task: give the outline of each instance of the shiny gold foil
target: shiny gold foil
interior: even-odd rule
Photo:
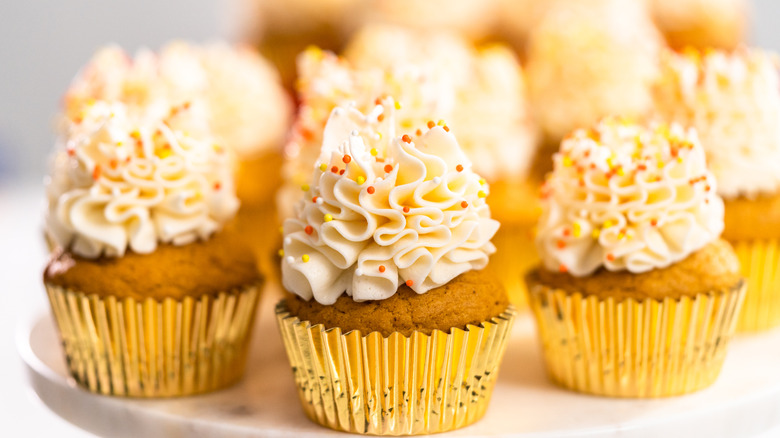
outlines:
[[[364,336],[360,331],[343,332],[338,328],[326,329],[321,325],[314,325],[290,315],[283,300],[276,308],[277,318],[304,411],[312,421],[335,430],[372,435],[411,435],[444,432],[469,425],[484,416],[497,376],[497,372],[507,344],[515,314],[512,306],[499,316],[476,326],[470,325],[464,330],[451,328],[450,334],[435,330],[430,336],[417,331],[407,338],[398,332],[384,338],[378,331]]]
[[[732,289],[676,299],[667,298],[661,301],[653,299],[637,300],[631,298],[619,301],[557,290],[538,284],[530,284],[530,304],[536,319],[548,375],[556,384],[575,391],[603,396],[648,398],[670,396],[693,392],[712,384],[719,374],[726,352],[727,345],[735,331],[739,309],[745,294],[745,283],[741,282]]]
[[[763,240],[756,240],[731,242],[741,265],[742,273],[747,280],[748,288],[745,300],[739,318],[737,330],[743,332],[766,330],[780,325],[780,239],[767,239]]]
[[[492,240],[497,250],[491,257],[487,268],[504,286],[509,296],[510,302],[520,309],[528,309],[528,291],[523,278],[526,272],[539,264],[540,260],[534,242],[532,224],[503,223]]]
[[[243,375],[251,331],[260,289],[258,285],[210,296],[177,300],[167,298],[163,300],[104,297],[66,290],[53,285],[46,285],[47,291],[64,348],[68,368],[77,383],[95,393],[118,396],[141,397],[166,397],[183,396],[211,391],[233,384]]]

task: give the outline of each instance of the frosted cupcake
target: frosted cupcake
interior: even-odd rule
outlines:
[[[549,156],[556,150],[560,140],[574,129],[589,126],[605,116],[615,113],[637,118],[651,108],[650,87],[657,74],[657,63],[662,40],[641,2],[627,2],[616,0],[600,0],[585,2],[558,1],[551,4],[540,20],[533,28],[528,41],[526,70],[531,106],[544,132],[547,148],[541,152],[537,166],[542,173],[549,169]]]
[[[549,377],[558,384],[573,390],[592,394],[622,397],[658,397],[688,393],[710,385],[717,378],[735,327],[745,288],[739,272],[739,263],[730,245],[719,237],[724,226],[723,217],[724,208],[713,176],[706,166],[704,152],[695,134],[676,125],[655,124],[647,127],[608,117],[590,130],[578,130],[562,142],[560,152],[554,156],[554,169],[544,187],[543,214],[538,226],[537,244],[543,264],[528,275],[532,309],[536,318]]]
[[[485,201],[488,192],[447,126],[422,127],[420,133],[396,135],[393,100],[387,97],[367,115],[347,106],[334,109],[325,130],[321,153],[294,217],[285,221],[282,280],[289,297],[277,307],[278,319],[304,410],[313,421],[336,430],[381,435],[402,435],[441,432],[461,427],[480,419],[487,407],[514,314],[502,286],[482,270],[495,250],[490,240],[498,228]]]
[[[726,200],[726,208],[724,237],[732,243],[740,259],[744,274],[748,281],[748,293],[739,324],[739,330],[760,330],[780,325],[780,263],[776,255],[780,245],[780,234],[777,226],[780,222],[780,170],[780,82],[776,55],[759,50],[743,48],[731,53],[712,51],[700,52],[689,50],[681,54],[667,52],[663,59],[663,76],[655,88],[655,101],[658,114],[663,118],[695,127],[700,134],[710,166],[718,181],[718,191]]]
[[[237,158],[236,169],[237,191],[242,204],[238,225],[261,255],[269,254],[274,241],[265,230],[275,230],[278,226],[274,220],[274,196],[281,179],[281,150],[291,117],[291,103],[281,86],[276,73],[269,64],[251,49],[217,44],[196,46],[181,42],[173,42],[163,47],[158,54],[142,49],[133,59],[118,47],[107,47],[97,53],[71,85],[65,97],[65,114],[71,120],[78,120],[86,105],[96,99],[126,103],[130,112],[144,112],[148,106],[162,100],[178,106],[195,106],[190,110],[202,112],[218,145],[225,148]]]
[[[536,261],[530,238],[530,227],[538,215],[536,192],[528,177],[535,148],[536,133],[527,110],[522,72],[515,58],[505,46],[494,46],[478,49],[452,34],[412,31],[390,26],[370,26],[361,30],[351,41],[342,59],[328,52],[310,50],[300,57],[299,97],[302,103],[292,138],[286,149],[289,160],[286,169],[291,194],[308,181],[310,165],[318,156],[325,121],[333,107],[350,103],[366,114],[375,107],[378,98],[391,95],[402,109],[396,119],[396,130],[415,133],[417,129],[447,123],[478,172],[492,185],[491,207],[497,219],[507,226],[495,239],[500,251],[490,267],[504,280],[514,303],[524,301],[523,286],[516,276],[516,262],[529,267]],[[295,199],[294,195],[284,194],[279,199]],[[430,120],[430,114],[437,114],[440,120]]]
[[[221,230],[238,209],[228,157],[214,142],[205,119],[190,110],[160,103],[147,107],[146,111],[130,111],[126,104],[98,101],[85,107],[80,121],[69,123],[62,135],[47,189],[46,232],[56,248],[44,273],[44,281],[64,348],[69,370],[78,384],[96,393],[137,397],[163,397],[189,395],[218,389],[237,381],[242,375],[261,281],[252,252],[240,243],[241,237]]]
[[[747,0],[651,0],[650,5],[657,24],[671,47],[678,49],[690,46],[704,49],[705,48],[733,49],[743,42],[746,34],[749,4]]]

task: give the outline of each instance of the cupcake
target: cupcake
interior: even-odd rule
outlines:
[[[642,2],[628,2],[616,0],[595,0],[586,2],[560,1],[551,2],[531,31],[527,45],[526,73],[531,105],[545,137],[545,148],[540,151],[537,169],[541,175],[549,170],[550,157],[564,136],[577,128],[586,127],[611,114],[620,114],[632,117],[643,115],[651,106],[650,87],[657,73],[657,59],[663,42]]]
[[[536,240],[543,264],[528,274],[531,306],[536,318],[548,374],[555,383],[574,391],[616,397],[659,397],[688,393],[710,385],[717,378],[736,324],[745,289],[736,255],[730,245],[719,237],[723,229],[724,206],[694,130],[686,130],[676,124],[641,125],[609,117],[588,130],[577,130],[562,142],[560,152],[554,156],[554,168],[543,190],[543,211]]]
[[[182,42],[174,42],[166,45],[157,53],[142,49],[133,59],[118,47],[107,47],[98,52],[74,81],[65,96],[65,113],[68,119],[77,120],[87,104],[95,99],[127,103],[129,112],[145,112],[147,107],[160,100],[177,105],[188,106],[195,102],[201,102],[196,110],[204,112],[216,142],[227,149],[237,158],[236,169],[237,192],[243,206],[238,218],[238,226],[261,254],[267,254],[272,246],[264,242],[271,240],[262,230],[277,229],[274,219],[274,197],[281,180],[280,169],[282,163],[281,150],[290,121],[292,108],[290,100],[284,91],[273,68],[253,50],[245,47],[231,47],[224,44],[197,46]]]
[[[298,85],[301,107],[286,153],[289,160],[286,166],[287,188],[280,197],[280,204],[295,199],[295,192],[309,180],[311,163],[318,157],[325,122],[333,107],[350,104],[364,113],[372,111],[378,99],[390,95],[402,109],[396,117],[396,130],[413,132],[417,129],[445,123],[453,132],[478,173],[484,175],[492,190],[491,207],[497,219],[506,225],[495,239],[499,252],[491,267],[503,280],[514,303],[524,302],[524,285],[517,279],[515,262],[535,263],[529,228],[538,215],[536,189],[528,178],[536,144],[536,132],[525,101],[525,86],[519,64],[508,48],[498,45],[477,48],[452,33],[413,31],[391,26],[368,26],[359,31],[351,40],[342,57],[314,49],[306,52],[299,57],[300,76]],[[430,120],[430,114],[437,114],[440,120]]]
[[[732,243],[740,259],[744,275],[748,281],[748,291],[738,326],[739,330],[750,331],[761,330],[780,325],[780,262],[776,255],[780,245],[780,234],[776,231],[780,222],[780,174],[777,167],[780,160],[780,81],[778,74],[778,60],[774,54],[756,49],[741,48],[731,53],[709,50],[702,52],[688,50],[678,54],[669,52],[663,57],[662,67],[663,75],[654,89],[656,111],[660,117],[696,128],[701,137],[710,167],[718,181],[718,192],[725,200],[725,223],[724,238]]]
[[[650,4],[656,23],[671,47],[678,49],[690,46],[700,48],[733,49],[743,42],[746,35],[748,13],[749,5],[747,0],[651,0]]]
[[[485,413],[515,313],[501,284],[483,270],[495,249],[490,240],[498,228],[485,201],[488,190],[446,125],[420,128],[398,137],[393,98],[384,98],[367,115],[352,107],[335,107],[326,126],[320,157],[312,166],[312,177],[291,218],[284,222],[282,281],[289,296],[276,307],[278,320],[304,411],[313,422],[341,431],[381,435],[404,435],[441,432],[461,427],[478,420]]]
[[[95,393],[136,397],[161,397],[180,396],[220,389],[238,380],[243,372],[261,281],[252,252],[240,244],[242,237],[222,230],[238,209],[228,157],[214,142],[207,120],[198,112],[158,102],[142,111],[119,102],[97,101],[84,107],[79,121],[69,122],[63,132],[47,187],[46,231],[55,249],[42,276],[62,342],[69,371],[78,384]]]

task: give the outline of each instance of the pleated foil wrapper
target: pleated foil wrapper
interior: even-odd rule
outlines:
[[[343,332],[338,328],[327,329],[322,325],[314,325],[290,315],[286,304],[283,300],[276,307],[277,318],[304,412],[315,423],[336,430],[353,433],[390,436],[438,433],[464,427],[480,419],[487,409],[515,316],[515,310],[511,305],[499,316],[475,326],[470,324],[465,330],[452,328],[449,333],[435,331],[429,335],[417,331],[407,337],[397,332],[385,338],[377,331],[364,336],[360,331]]]
[[[142,300],[109,296],[88,295],[48,284],[46,288],[64,349],[68,370],[77,383],[92,392],[105,395],[154,398],[184,396],[212,391],[231,385],[242,377],[245,367],[250,337],[261,287],[258,283],[236,290],[194,298],[156,300],[149,298]]]
[[[780,326],[780,239],[766,239],[764,240],[756,240],[731,242],[740,263],[743,275],[746,279],[748,286],[745,300],[739,318],[737,330],[741,332],[752,332],[765,330]]]
[[[556,384],[571,390],[600,396],[646,398],[671,396],[693,392],[708,386],[715,381],[720,372],[729,342],[735,331],[740,308],[745,295],[744,280],[731,289],[673,299],[616,300],[612,298],[606,299],[558,290],[529,281],[531,307],[536,319],[548,375]]]
[[[534,242],[532,224],[503,224],[492,240],[497,250],[491,257],[487,268],[503,285],[509,296],[510,302],[520,310],[528,309],[528,292],[526,284],[523,280],[526,272],[539,264],[540,260]]]

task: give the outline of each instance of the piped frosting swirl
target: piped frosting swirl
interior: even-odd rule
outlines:
[[[554,155],[554,169],[543,187],[543,214],[539,222],[536,243],[546,269],[570,273],[575,276],[587,276],[602,267],[612,271],[627,270],[635,274],[669,266],[718,238],[724,227],[724,203],[717,193],[715,179],[706,166],[705,156],[694,130],[685,130],[679,125],[654,124],[643,126],[623,119],[607,118],[590,129],[577,130],[562,142],[560,151]]]
[[[207,121],[195,104],[166,105],[159,101],[142,111],[129,111],[126,104],[99,101],[85,106],[78,122],[69,123],[61,139],[62,146],[55,155],[53,172],[47,185],[46,233],[58,245],[84,257],[121,256],[126,252],[151,253],[160,242],[180,245],[207,238],[233,216],[238,208],[228,155],[211,137]]]
[[[325,129],[320,157],[313,169],[310,182],[302,187],[305,196],[297,203],[295,217],[285,221],[282,275],[285,288],[307,300],[313,298],[323,304],[332,304],[344,292],[357,301],[385,299],[393,295],[403,282],[419,294],[442,285],[464,272],[485,267],[489,256],[496,250],[490,241],[498,228],[485,201],[488,191],[487,183],[478,176],[447,126],[431,121],[415,134],[395,136],[395,103],[387,97],[365,115],[353,107],[338,107],[333,110]]]

